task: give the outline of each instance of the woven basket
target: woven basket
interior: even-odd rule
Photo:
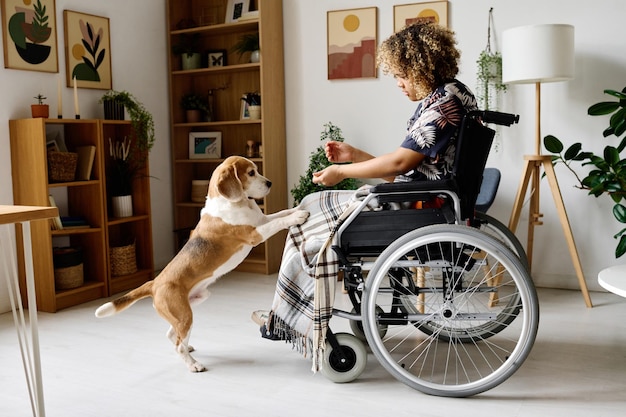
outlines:
[[[52,151],[48,153],[48,173],[50,182],[65,182],[74,181],[75,177],[78,157],[78,153],[68,152],[60,152]]]
[[[83,264],[81,263],[77,265],[61,268],[54,268],[55,288],[57,290],[66,290],[76,288],[82,286],[84,282]]]
[[[131,274],[137,272],[135,242],[130,245],[110,248],[110,253],[111,275],[114,276],[119,276]]]

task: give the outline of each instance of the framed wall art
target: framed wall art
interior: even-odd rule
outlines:
[[[23,0],[0,0],[0,5],[2,16],[2,32],[5,68],[57,73],[58,68],[57,30],[55,0],[33,0],[27,2]]]
[[[406,26],[420,20],[428,20],[439,24],[444,27],[448,27],[448,1],[435,1],[431,2],[427,2],[394,6],[394,32],[397,32]]]
[[[189,132],[189,159],[217,159],[221,158],[221,144],[222,132]]]
[[[331,11],[327,11],[327,34],[328,80],[355,78],[373,78],[377,77],[376,66],[377,18],[377,7]]]
[[[207,57],[208,61],[207,65],[209,68],[214,67],[222,67],[227,65],[227,50],[211,50],[207,52]]]
[[[245,13],[249,12],[250,0],[228,0],[226,11],[225,22],[228,23],[237,22],[240,17]]]
[[[104,89],[108,91],[112,88],[110,33],[108,18],[68,10],[64,10],[64,24],[66,69],[67,87],[73,87],[73,77],[75,76],[80,88]]]

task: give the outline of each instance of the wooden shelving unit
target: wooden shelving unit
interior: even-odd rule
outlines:
[[[130,123],[125,121],[57,119],[21,119],[9,120],[14,203],[18,205],[48,206],[50,193],[62,197],[63,205],[60,209],[62,215],[83,216],[91,227],[83,229],[51,230],[50,221],[34,221],[31,226],[33,249],[33,262],[38,310],[52,312],[88,301],[108,296],[130,288],[153,277],[154,271],[152,256],[151,221],[148,167],[135,181],[133,193],[135,216],[122,219],[114,219],[108,216],[106,185],[106,166],[109,162],[107,138],[112,135],[129,135],[132,129]],[[70,152],[79,146],[90,145],[97,147],[90,180],[50,183],[48,179],[47,136],[59,132]],[[55,285],[53,259],[53,248],[58,246],[81,247],[83,254],[84,282],[82,286],[68,290],[56,290]],[[138,273],[126,276],[111,277],[108,260],[109,247],[121,238],[121,229],[136,238]],[[19,264],[20,278],[24,277],[24,266]],[[21,232],[18,227],[17,238],[21,242]]]
[[[199,51],[206,55],[208,51],[225,51],[227,66],[182,70],[181,57],[171,52],[169,62],[171,129],[171,147],[173,170],[174,216],[176,248],[181,248],[188,236],[188,232],[197,222],[203,204],[191,202],[191,180],[207,179],[223,158],[232,155],[246,156],[246,141],[251,140],[262,145],[263,153],[251,158],[273,183],[272,190],[263,203],[263,208],[268,214],[287,208],[284,78],[283,57],[283,21],[281,0],[259,0],[250,2],[258,11],[258,18],[239,22],[225,23],[227,0],[167,0],[168,50],[184,36],[197,36],[201,47]],[[285,236],[283,232],[255,248],[238,269],[266,274],[275,272],[279,267]],[[188,145],[189,132],[222,132],[222,159],[190,159]],[[187,124],[184,112],[179,104],[182,96],[188,92],[212,97],[213,105],[211,121]],[[250,63],[248,55],[240,56],[231,49],[243,34],[258,33],[261,53],[260,63]],[[257,92],[261,94],[262,116],[259,120],[241,119],[241,96],[248,92]],[[206,21],[208,12],[212,14],[211,21]]]

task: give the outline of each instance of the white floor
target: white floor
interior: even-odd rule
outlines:
[[[371,354],[365,372],[358,380],[348,384],[335,384],[310,371],[310,363],[284,343],[261,339],[257,327],[250,319],[252,310],[270,307],[276,277],[234,273],[213,285],[211,299],[195,309],[195,326],[191,341],[196,350],[195,357],[209,367],[208,373],[193,374],[188,371],[164,336],[168,326],[152,309],[150,300],[144,300],[117,316],[97,320],[92,313],[103,301],[89,303],[53,314],[39,313],[46,413],[48,417],[135,416],[257,416],[361,416],[459,416],[598,417],[623,416],[626,409],[626,300],[610,293],[592,293],[594,308],[586,309],[580,291],[540,290],[541,319],[539,335],[529,358],[509,380],[489,392],[467,399],[431,397],[410,389],[387,374]],[[0,316],[0,417],[18,417],[31,415],[11,313]],[[346,319],[334,318],[331,327],[336,331],[348,330]]]

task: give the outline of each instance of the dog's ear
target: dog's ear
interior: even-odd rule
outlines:
[[[217,189],[220,195],[221,195],[228,200],[233,202],[240,201],[244,195],[243,186],[237,174],[237,168],[234,164],[221,171],[217,183]]]

